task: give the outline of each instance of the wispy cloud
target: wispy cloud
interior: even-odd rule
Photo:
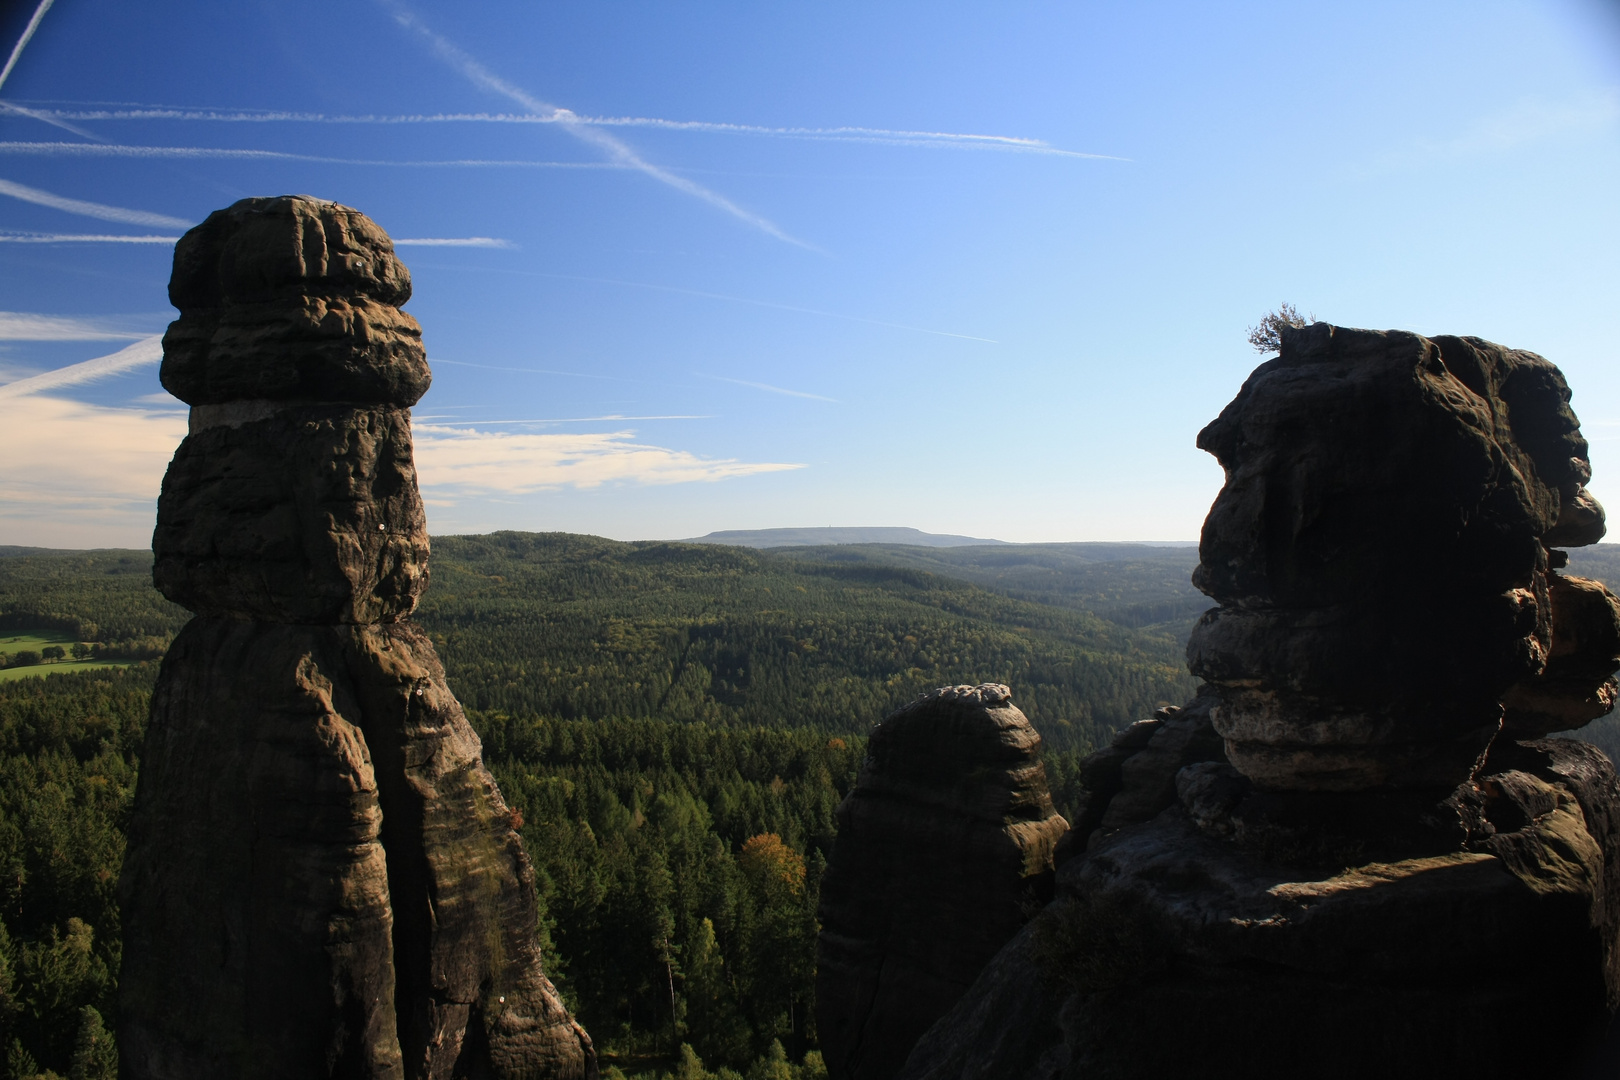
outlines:
[[[542,125],[572,122],[598,127],[622,127],[743,136],[1013,152],[1096,160],[1129,161],[1123,157],[1058,148],[1043,140],[1018,136],[883,128],[860,126],[774,126],[630,116],[596,116],[558,112],[548,113],[507,113],[363,114],[353,115],[271,110],[224,110],[158,106],[122,109],[70,109],[34,110],[39,115],[65,120],[163,120],[197,122],[392,125],[465,123]]]
[[[1620,87],[1610,87],[1568,100],[1525,99],[1508,108],[1479,117],[1449,136],[1420,138],[1386,150],[1370,161],[1367,169],[1375,173],[1406,168],[1414,163],[1507,152],[1560,135],[1595,132],[1620,126]]]
[[[596,488],[608,484],[655,485],[713,481],[803,468],[801,464],[740,462],[734,459],[712,459],[681,451],[636,442],[634,432],[562,434],[518,434],[469,431],[444,425],[418,424],[415,429],[415,460],[424,492],[445,499],[481,495],[519,495],[561,488]]]
[[[162,357],[162,335],[152,335],[114,353],[27,378],[0,385],[0,400],[11,400],[100,379],[160,361]],[[71,446],[76,445],[64,439],[57,439],[57,446]],[[8,405],[8,421],[11,412]]]
[[[114,409],[39,394],[5,402],[5,423],[0,425],[0,459],[7,463],[0,471],[0,502],[7,508],[0,526],[0,543],[40,544],[50,546],[144,546],[150,538],[158,492],[167,463],[187,430],[184,410]]]
[[[143,545],[150,536],[156,499],[166,465],[187,430],[184,408],[111,408],[34,393],[6,402],[6,423],[0,426],[0,500],[6,507],[0,542],[56,546]],[[420,423],[415,426],[415,460],[425,496],[435,505],[569,488],[593,489],[611,485],[647,486],[719,481],[803,468],[801,464],[718,459],[637,441],[633,431],[567,434],[508,434]]]
[[[7,509],[0,521],[0,542],[62,546],[144,545],[150,537],[162,475],[187,426],[184,408],[112,408],[32,392],[5,402],[6,423],[0,425],[0,501]],[[415,426],[415,458],[424,493],[432,504],[441,505],[568,488],[593,489],[611,485],[662,485],[718,481],[803,468],[794,463],[760,463],[702,457],[690,452],[638,442],[633,431],[567,434],[507,434],[420,423]]]
[[[431,247],[462,247],[504,249],[511,249],[517,246],[508,240],[485,237],[466,237],[462,238],[396,238],[391,241],[395,247],[406,246]]]
[[[34,313],[0,311],[0,341],[114,341],[148,337],[148,332],[117,328],[112,318],[60,316]]]
[[[179,240],[179,236],[103,234],[20,233],[19,233],[0,233],[0,243],[39,244],[70,243],[121,243],[144,244],[174,244]]]
[[[783,388],[768,384],[726,377],[705,375],[700,377],[738,385],[772,393],[789,396],[836,403],[837,399],[807,392]]]
[[[194,223],[181,218],[68,198],[0,178],[0,194],[31,203],[86,217],[129,224],[157,227],[188,228]]]
[[[76,143],[56,141],[0,141],[0,154],[39,157],[121,157],[127,158],[274,161],[278,160],[369,167],[434,168],[486,168],[491,167],[581,170],[624,170],[631,167],[622,163],[484,159],[414,160],[354,159],[255,149],[137,145],[106,143]]]
[[[1613,126],[1620,122],[1620,87],[1611,87],[1584,97],[1562,101],[1524,100],[1507,109],[1480,118],[1454,138],[1427,143],[1428,148],[1441,153],[1458,154],[1508,149],[1566,132],[1590,130]]]
[[[380,0],[401,26],[419,35],[439,58],[480,88],[507,98],[520,106],[528,113],[549,118],[574,137],[604,153],[610,161],[636,170],[666,185],[703,201],[779,240],[811,250],[818,249],[788,234],[766,218],[740,207],[723,196],[677,174],[648,162],[621,140],[584,120],[575,113],[540,100],[496,75],[463,50],[427,26],[413,13],[396,0]]]

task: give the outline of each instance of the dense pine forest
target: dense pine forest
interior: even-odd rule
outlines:
[[[541,888],[549,970],[616,1070],[780,1078],[819,1076],[813,1017],[814,907],[840,800],[853,784],[870,725],[921,690],[953,682],[1004,681],[1047,739],[1046,763],[1061,810],[1073,801],[1077,762],[1116,728],[1192,691],[1179,657],[1186,630],[1204,603],[1185,581],[1196,553],[1123,544],[929,549],[876,546],[758,550],[687,544],[627,544],[555,533],[435,539],[432,585],[419,612],[522,828]],[[0,1076],[112,1077],[119,936],[116,883],[157,657],[188,615],[151,590],[149,553],[132,551],[58,553],[0,548],[0,635],[46,631],[87,647],[80,661],[43,662],[0,686]],[[1606,547],[1574,554],[1572,571],[1620,581],[1620,556]],[[1582,733],[1604,746],[1617,732],[1607,720]],[[93,670],[95,659],[114,655],[128,666]]]
[[[444,658],[453,687],[467,708],[568,718],[647,717],[730,726],[803,727],[859,735],[882,715],[927,689],[947,683],[997,681],[1012,685],[1018,703],[1054,748],[1090,747],[1104,733],[1148,713],[1156,702],[1179,701],[1192,690],[1173,634],[1123,627],[1087,611],[1024,599],[924,570],[869,561],[855,563],[713,545],[624,544],[565,534],[499,534],[434,540],[433,582],[417,614]]]

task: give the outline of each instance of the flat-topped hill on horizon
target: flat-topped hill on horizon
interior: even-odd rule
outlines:
[[[931,547],[948,547],[1007,544],[1007,541],[948,534],[934,534],[908,527],[830,527],[815,527],[715,531],[700,537],[682,539],[674,542],[713,544],[762,548],[789,546],[810,546],[860,544],[901,544]]]
[[[990,538],[978,538],[952,534],[935,534],[909,527],[828,527],[813,527],[715,531],[700,537],[687,538],[671,542],[713,544],[762,548],[800,546],[806,547],[879,544],[942,548],[977,546],[1054,546],[1050,544],[1027,544]],[[1078,543],[1118,543],[1141,547],[1196,548],[1197,540],[1171,541],[1073,542]]]

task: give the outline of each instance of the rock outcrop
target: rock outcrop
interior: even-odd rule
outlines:
[[[1474,339],[1349,330],[1318,324],[1288,334],[1281,355],[1258,369],[1197,442],[1220,460],[1228,478],[1205,523],[1195,584],[1219,603],[1196,626],[1188,650],[1189,668],[1215,688],[1221,702],[1212,715],[1234,765],[1265,788],[1353,790],[1379,786],[1452,788],[1469,777],[1500,724],[1504,693],[1546,672],[1553,626],[1551,548],[1592,543],[1604,534],[1603,512],[1583,487],[1591,470],[1564,378],[1540,356]]]
[[[1620,999],[1620,780],[1602,753],[1576,740],[1532,737],[1581,725],[1612,707],[1620,658],[1620,605],[1599,583],[1558,575],[1566,548],[1602,537],[1603,511],[1583,488],[1591,472],[1562,375],[1543,358],[1473,339],[1348,330],[1320,324],[1284,334],[1281,355],[1258,370],[1199,440],[1221,459],[1228,479],[1205,525],[1195,582],[1219,603],[1194,629],[1188,664],[1206,683],[1193,703],[1128,729],[1081,768],[1089,794],[1059,852],[1055,899],[992,960],[957,1005],[920,1039],[901,1074],[906,1080],[1191,1075],[1569,1075],[1603,1032]]]
[[[839,832],[821,888],[816,990],[818,1033],[830,1076],[837,1080],[886,1080],[898,1072],[916,1039],[954,1004],[988,961],[1050,896],[1053,850],[1068,823],[1054,810],[1039,753],[1040,738],[1001,684],[941,688],[894,712],[874,729],[856,786],[838,809]]]
[[[124,925],[119,1034],[123,1076],[136,1080],[314,1077],[444,1080],[454,1077],[585,1078],[597,1075],[592,1044],[546,980],[536,937],[535,881],[515,826],[427,637],[407,620],[427,582],[427,526],[414,472],[408,411],[430,382],[417,322],[398,309],[410,296],[410,278],[383,231],[358,211],[305,197],[242,200],[189,232],[177,245],[170,299],[182,312],[165,337],[164,386],[192,406],[190,428],[165,477],[154,538],[154,581],[167,596],[195,612],[164,660],[155,694],[120,888]]]

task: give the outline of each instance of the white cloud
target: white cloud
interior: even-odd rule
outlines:
[[[148,337],[148,332],[119,329],[112,325],[112,319],[49,315],[36,313],[0,311],[0,341],[113,341]]]
[[[5,423],[0,425],[0,457],[7,465],[0,473],[0,501],[6,509],[0,529],[0,543],[52,546],[146,546],[150,540],[157,496],[167,464],[186,431],[185,411],[110,408],[41,395],[26,395],[5,402]]]
[[[5,401],[5,423],[0,425],[0,503],[7,509],[0,521],[0,543],[71,547],[148,545],[162,476],[188,425],[184,408],[117,408],[83,403],[41,394],[24,394]],[[416,428],[416,458],[424,496],[434,506],[459,505],[562,488],[590,489],[610,485],[662,485],[713,481],[800,468],[797,464],[740,462],[639,443],[629,431],[594,434],[496,434],[423,425]]]
[[[123,372],[137,367],[159,362],[162,357],[162,335],[151,335],[117,352],[31,377],[0,385],[0,400],[24,397],[67,386],[80,384]]]
[[[0,179],[0,195],[82,216],[123,223],[157,227],[188,228],[194,223],[165,215],[69,198],[6,180]]]
[[[801,464],[740,462],[734,459],[709,459],[684,451],[637,443],[632,432],[565,434],[515,434],[472,431],[421,424],[415,432],[416,461],[423,490],[441,500],[470,495],[517,495],[561,488],[593,488],[608,484],[660,485],[717,480],[802,468]]]

